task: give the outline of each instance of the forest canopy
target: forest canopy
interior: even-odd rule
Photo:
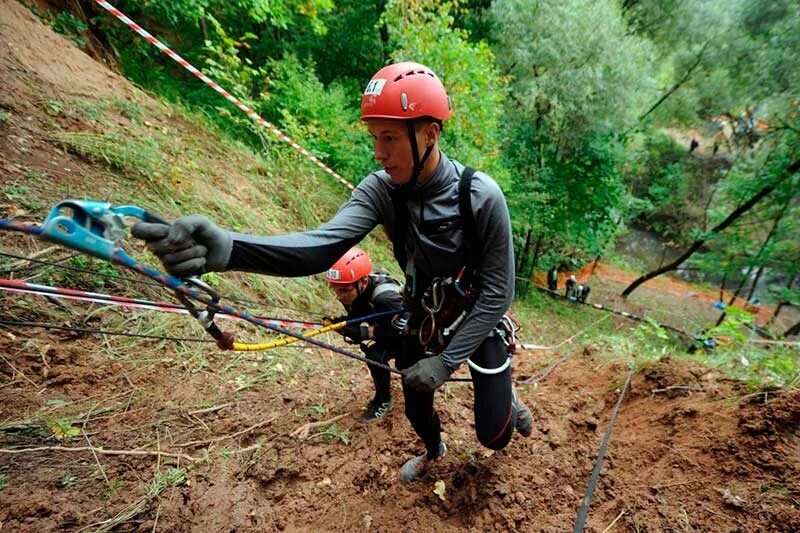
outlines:
[[[709,270],[736,286],[768,268],[787,282],[773,291],[776,301],[797,302],[799,221],[800,95],[800,4],[791,0],[456,0],[445,2],[434,0],[152,0],[145,2],[122,1],[118,7],[176,48],[185,57],[354,183],[375,168],[369,140],[358,119],[360,94],[372,73],[391,61],[412,60],[427,64],[439,74],[453,101],[454,116],[445,129],[443,147],[450,156],[493,175],[507,193],[514,226],[518,276],[525,280],[554,264],[574,267],[611,252],[617,235],[631,224],[653,231],[683,247],[700,242],[691,267]],[[83,0],[83,17],[61,12],[52,25],[85,49],[92,37],[110,51],[126,75],[149,90],[203,112],[222,129],[259,146],[265,141],[251,122],[143,40]],[[719,233],[710,231],[763,190],[768,191]]]

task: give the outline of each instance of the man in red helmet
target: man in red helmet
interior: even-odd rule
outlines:
[[[403,304],[399,282],[380,272],[374,272],[371,261],[367,253],[358,247],[353,247],[327,271],[326,278],[337,299],[343,306],[347,313],[346,317],[332,318],[330,322],[338,322],[390,311],[401,312]],[[397,333],[391,323],[393,316],[389,315],[358,324],[350,325],[336,331],[342,334],[349,343],[359,345],[368,360],[387,365],[398,347]],[[382,419],[392,408],[390,370],[371,365],[367,365],[375,386],[375,394],[362,415],[362,421],[367,423]]]
[[[362,240],[374,227],[381,224],[392,238],[394,255],[405,273],[404,307],[410,311],[405,321],[403,345],[397,356],[397,367],[402,371],[406,416],[425,445],[426,453],[407,460],[399,472],[402,482],[421,478],[430,463],[446,454],[439,417],[433,406],[435,390],[466,362],[473,379],[475,430],[481,444],[497,451],[508,444],[515,428],[526,437],[533,431],[531,413],[516,397],[512,388],[509,347],[513,345],[513,333],[503,318],[513,298],[514,266],[510,219],[504,195],[492,178],[450,159],[438,147],[444,121],[451,116],[451,102],[442,84],[431,68],[415,63],[400,63],[386,66],[373,76],[362,95],[361,116],[374,140],[374,156],[383,168],[365,177],[332,220],[314,230],[281,236],[253,236],[224,231],[200,215],[179,218],[171,226],[140,223],[134,229],[134,235],[144,239],[171,274],[187,276],[209,271],[242,270],[282,276],[304,276],[324,271],[351,247]]]

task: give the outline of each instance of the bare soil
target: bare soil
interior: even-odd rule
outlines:
[[[527,350],[515,358],[515,378],[521,382],[568,355],[539,385],[518,385],[519,395],[532,408],[536,426],[530,439],[516,436],[504,451],[489,454],[476,441],[472,425],[472,390],[468,384],[446,384],[437,400],[450,452],[420,481],[405,486],[396,479],[401,464],[422,450],[404,415],[399,383],[393,379],[395,407],[385,421],[365,426],[359,423],[359,413],[371,395],[371,382],[364,365],[313,349],[284,349],[269,367],[207,348],[179,351],[152,340],[120,346],[85,334],[0,330],[0,532],[85,531],[107,525],[112,531],[225,532],[288,531],[571,531],[611,412],[628,371],[624,366],[611,364],[590,345],[571,352]],[[674,532],[800,532],[800,392],[775,390],[752,391],[708,368],[666,358],[635,373],[613,432],[600,481],[595,491],[587,531]],[[78,118],[48,114],[48,98],[99,94],[125,99],[144,98],[129,83],[68,44],[16,2],[0,0],[0,38],[7,53],[0,55],[0,107],[13,115],[0,123],[0,183],[7,194],[11,184],[28,184],[30,194],[46,202],[89,189],[99,197],[111,186],[90,163],[56,147],[45,134],[53,122],[76,129],[86,126]],[[0,316],[43,319],[36,307],[4,294],[0,296]],[[145,499],[153,480],[171,467],[186,469],[186,482]],[[33,219],[42,213],[2,195],[2,213]],[[35,245],[27,238],[2,236],[0,244],[24,254]],[[48,181],[29,180],[30,170],[47,171]],[[433,493],[437,480],[445,483],[443,497]]]

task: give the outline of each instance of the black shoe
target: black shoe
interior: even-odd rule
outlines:
[[[527,437],[531,435],[533,427],[533,417],[528,407],[517,398],[516,392],[513,392],[512,400],[516,411],[516,415],[515,428],[522,436]]]
[[[362,422],[367,423],[381,419],[385,417],[391,409],[392,405],[391,401],[381,402],[371,401],[368,405],[361,417]]]
[[[439,453],[435,459],[429,459],[426,453],[422,455],[414,457],[405,462],[400,471],[400,482],[407,483],[416,480],[423,476],[428,466],[431,462],[439,459],[445,456],[447,452],[447,447],[444,442],[440,442]]]

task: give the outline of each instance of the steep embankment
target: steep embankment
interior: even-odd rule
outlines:
[[[384,423],[363,427],[356,421],[372,387],[364,365],[313,349],[285,349],[261,355],[234,356],[205,345],[16,328],[0,330],[0,526],[4,532],[78,531],[90,526],[125,531],[215,532],[220,531],[563,531],[571,529],[609,414],[628,371],[591,345],[567,353],[557,349],[518,354],[514,376],[522,383],[552,362],[563,360],[540,384],[519,384],[520,395],[531,405],[537,423],[531,439],[515,439],[505,451],[489,454],[477,444],[472,428],[472,390],[467,384],[446,385],[437,400],[451,452],[424,480],[406,487],[397,482],[398,467],[420,448],[404,416],[398,380],[392,380],[396,407]],[[0,38],[9,52],[0,56],[0,109],[0,159],[3,214],[38,223],[52,202],[73,195],[142,202],[170,216],[192,209],[207,212],[241,229],[265,232],[307,227],[334,210],[338,200],[319,176],[296,179],[293,157],[274,147],[261,159],[242,146],[212,135],[204,124],[148,97],[52,33],[18,3],[0,0]],[[592,508],[588,531],[796,531],[800,529],[800,396],[795,392],[751,392],[716,372],[667,359],[638,371],[620,413]],[[0,315],[8,318],[201,337],[187,318],[69,303],[57,306],[39,298],[0,294]],[[296,306],[308,317],[330,300],[317,283],[225,275],[222,290],[281,306]],[[166,297],[164,293],[128,281],[62,273],[52,268],[30,270],[21,273],[42,280],[133,296]],[[2,250],[28,255],[46,247],[24,236],[0,234]],[[433,492],[435,481],[445,482],[442,499]],[[54,249],[45,258],[65,257]]]

